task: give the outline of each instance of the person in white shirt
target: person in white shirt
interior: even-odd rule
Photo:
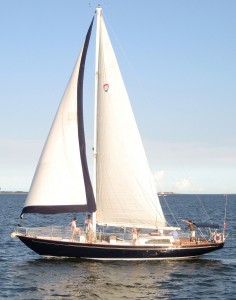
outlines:
[[[91,218],[91,215],[88,215],[87,219],[85,221],[85,225],[84,223],[85,227],[86,237],[88,243],[92,243],[93,235],[93,226]]]
[[[70,222],[72,234],[71,237],[72,242],[74,239],[74,234],[77,233],[78,233],[79,237],[80,240],[81,229],[78,227],[77,228],[76,222],[76,218],[72,218],[74,219]]]

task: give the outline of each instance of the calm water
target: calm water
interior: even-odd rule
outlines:
[[[0,299],[88,299],[227,299],[236,299],[236,244],[235,239],[236,221],[236,195],[227,195],[227,228],[230,234],[224,249],[197,259],[178,261],[138,262],[99,262],[81,261],[74,259],[45,259],[34,253],[26,247],[17,239],[11,239],[10,234],[15,226],[19,221],[19,217],[26,195],[6,195],[0,194],[0,233],[1,237],[0,258]],[[167,210],[167,206],[175,213],[177,222],[186,217],[195,221],[207,221],[209,216],[213,222],[223,224],[226,197],[222,195],[202,195],[198,197],[194,195],[172,195],[161,199],[164,210],[168,219],[172,220],[172,215]],[[33,221],[35,225],[56,223],[60,225],[68,225],[72,215],[57,216],[51,217],[47,222],[43,216],[33,217],[29,215],[25,219],[24,226]],[[77,215],[82,224],[84,220],[84,215]],[[201,218],[195,218],[194,215],[197,210]],[[196,207],[200,205],[200,211]]]

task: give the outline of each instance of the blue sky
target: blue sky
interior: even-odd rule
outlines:
[[[153,174],[155,179],[158,191],[166,191],[200,193],[236,193],[236,63],[236,1],[232,0],[151,0],[147,1],[129,0],[102,0],[101,4],[106,22],[120,65]],[[98,1],[72,0],[1,0],[0,21],[0,35],[1,51],[0,62],[1,78],[0,99],[1,103],[0,118],[0,186],[2,190],[21,190],[28,191],[39,157],[58,105],[62,96]],[[93,87],[86,81],[85,90],[85,109],[88,140],[87,151],[91,165]],[[93,65],[88,63],[88,76],[92,75]],[[94,54],[90,52],[89,58],[93,58]]]

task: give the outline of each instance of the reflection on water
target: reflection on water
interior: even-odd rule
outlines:
[[[235,272],[235,266],[225,264],[219,260],[197,259],[191,260],[148,262],[144,263],[126,262],[104,263],[100,262],[82,261],[67,259],[37,259],[23,262],[13,266],[14,278],[15,283],[10,292],[9,297],[13,296],[20,292],[25,296],[17,299],[31,299],[32,291],[35,299],[49,299],[58,297],[62,299],[67,298],[71,299],[75,298],[92,299],[173,299],[178,299],[181,290],[182,299],[186,299],[195,291],[199,291],[194,295],[194,299],[202,299],[203,295],[208,295],[213,297],[216,293],[223,294],[227,291],[232,290],[232,272]]]

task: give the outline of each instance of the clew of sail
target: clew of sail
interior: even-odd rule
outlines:
[[[97,127],[96,163],[96,194],[97,214],[96,216],[98,224],[103,224],[119,226],[131,226],[153,228],[166,226],[167,225],[155,188],[153,180],[139,133],[133,114],[129,99],[119,68],[104,22],[103,16],[101,14],[100,19],[99,47],[98,56],[98,74],[97,97]]]

